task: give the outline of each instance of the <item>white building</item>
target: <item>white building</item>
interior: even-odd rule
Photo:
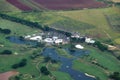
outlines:
[[[79,44],[75,45],[75,47],[79,49],[84,49],[84,47]]]
[[[57,36],[53,36],[53,38],[52,38],[54,41],[58,39],[58,37]]]
[[[95,40],[90,39],[92,38],[87,38],[86,36],[85,41],[87,43],[91,43],[91,44],[95,43]]]
[[[31,37],[32,36],[28,35],[24,37],[26,39]]]
[[[28,38],[31,40],[38,41],[42,40],[42,37],[40,36],[36,36]]]
[[[63,39],[56,39],[55,42],[55,44],[63,43]]]
[[[44,38],[44,42],[51,43],[53,43],[54,42],[52,38],[46,38],[45,40]]]

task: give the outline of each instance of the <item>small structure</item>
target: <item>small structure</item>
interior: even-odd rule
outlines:
[[[31,37],[32,36],[28,35],[23,38],[27,39]]]
[[[86,36],[85,41],[87,43],[95,44],[94,43],[96,42],[90,38],[87,38]]]
[[[52,38],[54,41],[58,39],[58,37],[57,36],[53,36]]]
[[[63,39],[57,39],[54,41],[56,45],[57,44],[63,43]]]
[[[47,38],[43,40],[45,41],[43,42],[49,43],[53,43],[54,42],[52,38]]]
[[[72,34],[71,37],[74,38],[80,38],[80,37],[79,33],[76,32]]]
[[[33,36],[35,37],[30,37],[29,39],[34,41],[38,41],[42,40],[42,37],[40,36]]]
[[[79,44],[78,44],[74,46],[78,49],[84,49],[84,47]]]

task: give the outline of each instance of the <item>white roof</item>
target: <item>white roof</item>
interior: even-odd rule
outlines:
[[[85,41],[87,43],[95,43],[95,40],[93,40],[90,38],[86,38]]]
[[[84,47],[79,44],[75,45],[75,47],[79,49],[84,49]]]
[[[63,41],[63,39],[59,39],[55,40],[55,43],[62,43]]]
[[[44,40],[44,41],[49,43],[53,43],[53,42],[52,38],[47,38],[45,39]]]
[[[30,40],[42,40],[42,37],[40,36],[33,36],[35,37],[31,37]]]
[[[23,38],[30,38],[32,36],[28,35]]]

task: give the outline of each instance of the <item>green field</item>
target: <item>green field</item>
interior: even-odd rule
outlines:
[[[107,7],[109,8],[92,9],[79,10],[67,11],[56,11],[52,12],[52,11],[35,12],[31,12],[27,13],[27,12],[22,13],[16,12],[11,13],[7,13],[8,15],[20,18],[34,22],[37,22],[44,25],[48,25],[55,28],[60,29],[71,32],[79,32],[84,35],[92,36],[93,38],[98,39],[102,41],[105,41],[111,39],[115,44],[119,44],[120,43],[116,43],[114,40],[119,38],[120,36],[119,32],[120,32],[119,26],[120,24],[118,18],[119,20],[120,14],[119,16],[120,10],[118,7]],[[24,17],[25,16],[27,17]]]
[[[120,62],[110,53],[106,52],[102,52],[92,47],[88,47],[88,51],[89,49],[91,53],[90,52],[89,56],[81,58],[83,59],[75,60],[74,63],[73,68],[87,73],[95,76],[101,80],[107,80],[109,75],[113,72],[118,71],[119,73],[120,69]],[[104,67],[102,67],[98,66],[94,64],[91,63],[94,61],[101,65],[102,66]],[[107,69],[104,69],[105,68]]]
[[[5,0],[0,0],[0,12],[2,12],[6,11],[4,12],[9,11],[13,11],[15,12],[18,11],[16,12],[20,11],[20,10],[11,4],[9,3]]]

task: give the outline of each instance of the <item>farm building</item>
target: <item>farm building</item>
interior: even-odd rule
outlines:
[[[35,41],[41,41],[42,39],[42,37],[40,36],[33,36],[35,37],[31,37],[28,39]]]
[[[85,41],[87,43],[95,44],[94,43],[96,42],[90,38],[87,38],[86,36]]]
[[[58,44],[63,43],[63,39],[56,39],[55,42],[55,44]]]

